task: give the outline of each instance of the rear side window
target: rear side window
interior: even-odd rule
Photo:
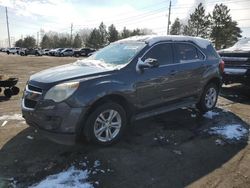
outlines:
[[[212,60],[220,58],[214,47],[210,44],[207,48],[206,55],[208,60]]]
[[[144,61],[146,59],[150,58],[157,59],[160,66],[161,65],[173,64],[173,56],[172,45],[169,43],[165,43],[163,44],[158,44],[152,47],[146,54],[142,59]]]
[[[204,55],[194,46],[190,44],[184,43],[176,43],[175,45],[177,61],[180,63],[185,63],[198,61],[203,60],[205,59]]]

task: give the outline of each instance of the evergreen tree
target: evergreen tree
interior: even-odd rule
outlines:
[[[102,46],[102,47],[106,45],[108,41],[108,33],[106,29],[106,27],[102,21],[101,24],[99,26],[100,40],[100,46]]]
[[[109,26],[108,31],[108,41],[111,42],[117,41],[119,37],[119,34],[114,25],[113,24]]]
[[[214,9],[212,13],[212,31],[210,36],[215,45],[216,49],[220,49],[223,47],[228,47],[233,45],[241,36],[241,31],[239,27],[237,27],[237,22],[233,21],[232,18],[229,13],[230,11],[226,5],[220,4],[221,5],[216,4]]]
[[[182,26],[180,22],[179,18],[176,18],[174,22],[171,27],[170,32],[171,35],[180,35],[181,33],[181,28]]]
[[[210,20],[210,15],[206,15],[205,13],[205,9],[202,4],[201,2],[192,14],[190,14],[190,17],[188,21],[188,25],[185,27],[184,28],[183,34],[185,35],[196,36],[204,37],[205,38],[209,36]]]
[[[23,41],[24,40],[20,39],[19,40],[15,42],[15,47],[21,47],[22,49],[23,45]]]
[[[82,44],[82,42],[79,34],[77,34],[74,38],[73,44],[73,48],[80,48]]]
[[[52,47],[51,44],[51,40],[48,36],[48,35],[45,34],[42,39],[41,43],[40,44],[41,48],[51,48]]]
[[[126,27],[124,27],[122,33],[121,32],[121,37],[122,39],[127,38],[131,36],[131,34],[130,30],[126,29]]]
[[[101,35],[98,29],[95,28],[90,34],[90,35],[86,42],[86,46],[92,48],[98,49],[102,47]]]
[[[136,28],[138,29],[134,29],[131,33],[130,31],[130,36],[132,36],[143,35],[143,34],[140,29]]]
[[[36,46],[36,42],[35,38],[31,36],[28,36],[24,38],[23,43],[23,47],[26,48],[34,48]]]

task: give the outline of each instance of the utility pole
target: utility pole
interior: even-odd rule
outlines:
[[[7,25],[8,39],[9,47],[11,47],[10,36],[9,28],[8,15],[7,7],[5,7],[6,13],[6,21]]]
[[[70,41],[72,45],[72,40],[73,34],[72,36],[73,32],[73,23],[71,23],[71,34]]]
[[[170,1],[169,8],[168,19],[167,32],[168,36],[169,34],[169,30],[170,22],[171,8],[171,0]]]
[[[39,32],[37,32],[37,49],[39,46]]]

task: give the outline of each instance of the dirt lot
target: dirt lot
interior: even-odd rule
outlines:
[[[250,106],[250,90],[241,86],[223,87],[217,107],[214,111],[206,116],[200,116],[189,109],[182,109],[159,116],[141,121],[134,122],[121,142],[111,147],[101,147],[90,145],[86,143],[80,143],[75,146],[58,145],[44,138],[35,130],[27,126],[21,116],[20,105],[21,94],[8,100],[0,93],[0,187],[27,187],[39,182],[51,174],[55,174],[74,166],[78,169],[88,170],[88,181],[95,187],[115,188],[140,187],[223,187],[250,187],[250,147],[249,142]],[[11,55],[0,54],[0,73],[19,77],[18,86],[23,90],[26,82],[31,74],[49,67],[75,62],[76,58],[34,57],[23,57]],[[247,131],[241,139],[227,139],[220,135],[209,135],[210,128],[233,124],[242,126]]]

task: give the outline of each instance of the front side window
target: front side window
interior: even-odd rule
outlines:
[[[162,65],[173,64],[173,58],[172,45],[169,43],[164,43],[162,44],[158,44],[152,47],[146,54],[142,59],[144,61],[149,58],[152,58],[157,60],[160,66]]]
[[[195,62],[196,61],[204,60],[205,57],[204,56],[196,47],[190,44],[182,43],[176,43],[175,46],[175,50],[178,62],[181,63]]]

